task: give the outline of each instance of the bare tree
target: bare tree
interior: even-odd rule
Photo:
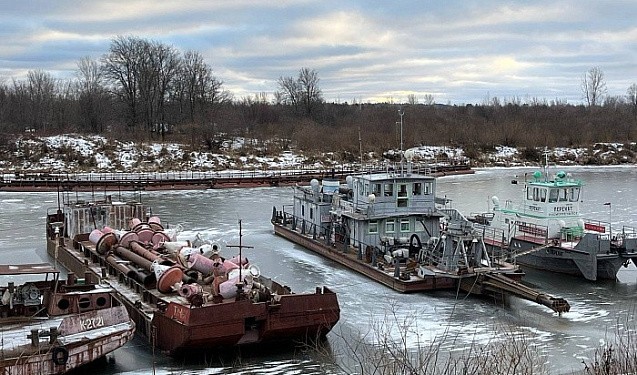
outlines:
[[[212,69],[204,60],[202,55],[195,51],[186,51],[178,75],[173,86],[173,93],[179,102],[180,112],[186,112],[186,117],[191,125],[191,139],[194,144],[194,130],[198,129],[208,145],[216,145],[214,127],[219,107],[230,98],[230,94],[223,89],[223,82],[215,77]]]
[[[637,123],[637,83],[632,83],[627,90],[627,93],[626,98],[629,106],[630,106],[636,125]],[[628,128],[627,135],[630,139],[632,125],[631,127]]]
[[[119,36],[111,42],[109,53],[102,58],[102,68],[104,73],[104,77],[108,79],[113,92],[119,96],[122,101],[126,104],[129,112],[127,118],[128,125],[132,127],[137,125],[138,113],[140,71],[139,70],[140,60],[143,53],[141,46],[141,40],[133,37],[127,37]]]
[[[299,82],[302,94],[301,96],[305,108],[305,112],[308,116],[311,115],[316,104],[322,102],[322,94],[319,85],[319,80],[318,73],[314,69],[310,70],[309,68],[302,68],[299,73]]]
[[[282,103],[290,105],[297,109],[300,103],[301,99],[301,91],[300,82],[292,77],[279,77],[278,82],[279,90],[275,96],[283,99]]]
[[[102,58],[104,77],[108,79],[117,94],[126,104],[129,110],[128,124],[134,126],[139,122],[143,123],[150,132],[158,131],[164,135],[166,117],[165,112],[165,103],[176,78],[181,62],[180,54],[172,47],[160,43],[138,38],[120,36],[112,41],[109,53]]]
[[[630,105],[635,116],[637,116],[637,83],[632,83],[627,90],[627,93],[626,98],[629,105]]]
[[[30,104],[31,124],[36,130],[41,130],[46,131],[47,126],[51,120],[55,86],[55,81],[49,73],[40,70],[32,71],[27,72],[27,86]]]
[[[105,114],[104,111],[105,103],[108,99],[103,86],[103,82],[104,76],[100,66],[99,62],[87,56],[82,58],[77,64],[77,71],[79,98],[79,108],[81,120],[87,125],[89,130],[93,132],[103,132],[103,127]]]
[[[434,96],[431,94],[425,94],[424,97],[424,104],[427,105],[434,105],[435,103]]]
[[[288,77],[280,77],[278,81],[279,91],[275,96],[284,98],[284,103],[292,105],[297,110],[302,107],[304,115],[311,116],[315,110],[318,104],[323,102],[322,93],[319,87],[319,79],[318,74],[314,69],[302,68],[299,72],[298,78]]]
[[[161,135],[163,140],[167,129],[165,109],[165,103],[171,88],[175,81],[182,62],[178,52],[173,47],[155,43],[153,46],[153,52],[151,55],[153,58],[153,66],[156,73],[153,75],[156,79],[153,89],[155,93],[153,101],[149,103],[152,115],[148,120],[151,128],[157,124],[157,130]]]
[[[598,106],[602,103],[603,97],[607,91],[606,84],[604,78],[604,74],[600,67],[593,67],[585,74],[582,80],[581,87],[586,104],[590,107]]]
[[[411,105],[415,105],[418,104],[418,97],[414,94],[408,94],[407,97],[407,104]]]

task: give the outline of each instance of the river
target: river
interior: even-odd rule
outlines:
[[[180,238],[193,238],[197,233],[221,245],[222,255],[231,255],[233,250],[224,246],[238,243],[239,219],[243,226],[243,244],[255,246],[243,253],[267,275],[299,292],[314,290],[315,286],[326,285],[337,291],[341,309],[341,320],[328,336],[329,350],[325,356],[302,350],[287,349],[265,353],[242,352],[229,359],[201,359],[186,363],[156,354],[140,339],[135,339],[90,369],[93,374],[139,373],[224,374],[343,374],[342,367],[353,367],[351,359],[346,359],[344,348],[359,340],[368,340],[377,331],[397,339],[404,338],[407,346],[413,350],[436,340],[445,352],[467,348],[509,338],[511,334],[521,335],[539,349],[551,374],[570,374],[583,371],[582,359],[591,359],[596,347],[610,340],[624,322],[633,320],[637,299],[637,269],[632,265],[619,271],[618,281],[592,283],[578,278],[529,270],[524,280],[539,290],[567,299],[572,311],[559,316],[542,306],[514,298],[502,306],[487,300],[459,295],[449,291],[401,295],[274,235],[269,221],[273,205],[291,204],[292,187],[270,188],[228,189],[130,193],[112,193],[114,199],[140,200],[153,208],[153,213],[171,225],[181,224],[185,229]],[[0,192],[0,263],[35,263],[49,260],[45,250],[44,226],[47,209],[57,207],[57,193]],[[637,227],[637,166],[624,167],[569,167],[564,170],[585,181],[582,210],[586,217],[611,222],[617,230],[623,225]],[[477,170],[475,174],[439,178],[437,196],[452,199],[452,205],[465,213],[486,211],[491,196],[497,195],[502,203],[508,199],[518,200],[522,195],[524,174],[535,170],[523,168]],[[90,199],[91,193],[78,193],[79,199]],[[521,183],[511,184],[515,178]]]

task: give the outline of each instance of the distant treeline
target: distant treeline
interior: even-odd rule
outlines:
[[[404,148],[421,145],[438,145],[461,146],[466,150],[490,148],[496,145],[524,147],[587,146],[597,142],[631,142],[636,134],[637,104],[634,100],[614,100],[610,97],[599,105],[574,105],[558,102],[489,99],[484,104],[456,106],[433,104],[432,98],[425,104],[418,104],[413,96],[408,103],[328,103],[322,99],[317,71],[301,68],[298,78],[278,77],[276,91],[237,99],[226,89],[199,53],[194,51],[181,52],[170,46],[134,37],[119,37],[114,39],[108,52],[98,60],[85,58],[78,62],[77,77],[71,80],[57,80],[45,71],[30,71],[26,79],[0,83],[0,135],[32,133],[46,135],[74,132],[96,134],[130,141],[161,140],[192,144],[193,148],[216,149],[220,144],[220,134],[249,137],[265,141],[276,138],[290,141],[277,144],[309,151],[325,150],[358,156],[360,152],[377,152],[400,147],[401,135]],[[400,112],[404,113],[402,132],[400,126]]]

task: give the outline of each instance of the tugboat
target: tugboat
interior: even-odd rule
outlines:
[[[87,278],[94,279],[110,286],[115,290],[137,324],[137,332],[156,348],[169,355],[182,356],[192,352],[231,348],[236,345],[251,344],[257,345],[275,341],[315,340],[323,338],[339,320],[340,310],[336,294],[327,287],[318,287],[311,293],[293,293],[290,288],[261,275],[258,266],[249,263],[244,250],[250,247],[238,243],[239,255],[224,258],[217,246],[200,240],[200,236],[191,241],[178,238],[179,228],[165,228],[158,217],[150,215],[150,209],[139,202],[114,202],[108,195],[104,201],[86,202],[68,202],[47,214],[47,252],[70,271],[87,274]]]
[[[272,222],[275,233],[364,275],[399,292],[414,292],[458,288],[473,294],[500,297],[511,294],[542,304],[559,313],[570,311],[570,307],[567,301],[528,288],[519,282],[524,274],[517,265],[504,261],[508,255],[501,251],[489,251],[478,232],[473,229],[472,223],[455,209],[437,209],[435,194],[436,180],[428,171],[413,171],[411,161],[413,154],[406,152],[407,164],[381,172],[348,176],[344,185],[337,180],[312,180],[309,186],[295,186],[292,206],[284,206],[281,211],[273,207]]]
[[[580,203],[584,188],[583,182],[562,171],[549,176],[548,163],[544,167],[544,171],[536,171],[528,178],[525,173],[525,187],[521,204],[515,204],[511,201],[507,201],[502,205],[496,196],[492,197],[493,209],[489,212],[472,216],[472,220],[476,222],[474,226],[483,236],[485,242],[490,249],[510,249],[511,258],[521,265],[552,272],[581,276],[588,280],[615,279],[619,269],[637,257],[637,229],[625,226],[615,232],[610,222],[585,219],[580,213]]]
[[[65,282],[59,279],[59,271],[48,264],[24,264],[22,265],[0,265],[0,272],[0,334],[2,338],[2,346],[0,350],[0,374],[62,374],[98,359],[121,347],[132,338],[136,326],[129,316],[126,309],[114,298],[112,289],[99,285],[80,283],[72,273]]]

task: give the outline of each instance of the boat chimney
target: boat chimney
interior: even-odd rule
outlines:
[[[67,277],[67,285],[71,286],[76,284],[77,278],[74,272],[68,272]]]
[[[410,175],[411,175],[412,171],[412,163],[414,156],[414,152],[412,149],[408,149],[410,150],[405,151],[405,158],[407,161],[407,174]]]

